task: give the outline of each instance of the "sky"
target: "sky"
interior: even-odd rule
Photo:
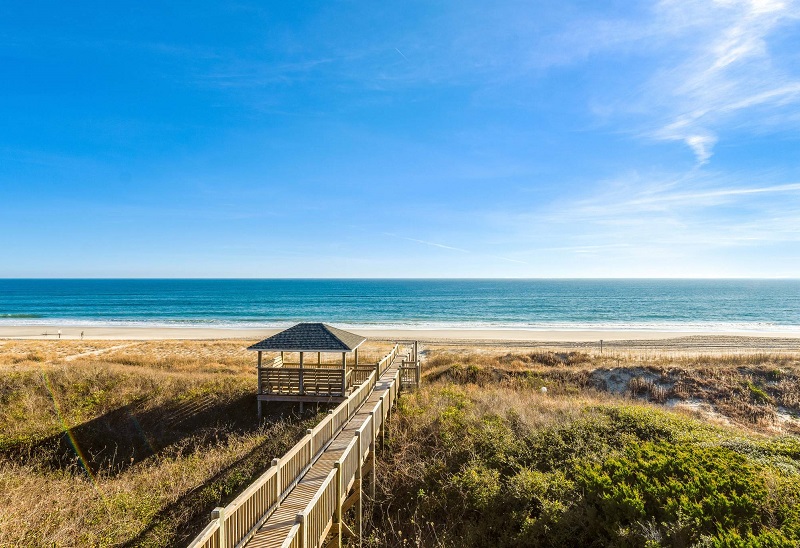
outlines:
[[[800,0],[479,1],[131,2],[4,0],[0,5],[0,277],[800,277]]]

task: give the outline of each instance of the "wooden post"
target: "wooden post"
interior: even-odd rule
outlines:
[[[257,356],[258,361],[257,364],[257,394],[262,394],[261,380],[262,358],[262,351],[258,351]]]
[[[211,513],[211,520],[218,520],[219,528],[220,548],[228,548],[225,527],[225,511],[224,507],[216,507]]]
[[[347,379],[346,358],[346,354],[344,351],[342,354],[342,396],[346,396],[347,386]]]
[[[416,388],[419,388],[421,383],[421,366],[420,361],[416,355],[416,350],[415,352],[415,366],[416,384]]]
[[[381,427],[381,435],[382,437],[381,442],[381,446],[384,451],[385,449],[385,439],[386,421],[386,417],[385,402],[384,395],[380,395],[381,413],[382,422]]]
[[[315,449],[313,445],[313,430],[311,429],[307,429],[306,434],[309,436],[310,440],[309,444],[310,450],[310,454],[312,458],[315,454]]]
[[[304,383],[304,374],[303,370],[304,360],[304,353],[300,351],[299,356],[299,385],[298,390],[299,388],[299,394],[301,395],[305,394]],[[302,411],[302,402],[301,404],[301,413]]]
[[[280,469],[276,469],[276,497],[275,499],[277,503],[280,503],[280,497],[282,493],[281,488],[281,484]],[[275,458],[272,461],[272,466],[277,468],[279,464],[279,459]]]
[[[258,399],[258,395],[262,394],[261,374],[262,370],[262,351],[258,351],[257,356],[258,361],[257,366],[257,418],[260,425],[262,418],[262,404],[260,399]]]
[[[356,525],[357,529],[359,547],[361,546],[362,538],[362,520],[363,506],[362,502],[363,496],[362,483],[363,479],[362,472],[362,460],[361,445],[360,432],[356,431],[357,439],[358,455],[357,486],[358,494],[356,516],[357,521]]]
[[[342,522],[343,482],[341,467],[341,461],[338,461],[333,464],[336,470],[336,504],[333,522],[335,528],[333,533],[336,547],[341,548],[342,544]]]
[[[354,367],[358,367],[359,363],[359,350],[357,347],[354,352],[355,354],[355,363]]]
[[[414,341],[413,350],[414,348],[414,361],[418,361],[418,341]]]
[[[318,366],[321,365],[321,352],[316,353],[318,354],[318,359],[317,364]]]
[[[373,503],[375,499],[376,481],[376,459],[375,442],[376,438],[375,425],[375,420],[374,411],[370,411],[369,415],[371,419],[371,437],[370,448],[372,463],[372,471],[370,489],[370,496]]]
[[[300,524],[299,536],[300,540],[300,546],[304,548],[308,547],[307,539],[306,516],[302,511],[301,513],[296,514],[296,522]]]

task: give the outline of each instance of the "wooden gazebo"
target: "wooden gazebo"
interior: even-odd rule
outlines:
[[[362,382],[358,360],[358,347],[366,341],[365,337],[339,329],[323,323],[300,323],[259,342],[247,348],[258,353],[258,414],[261,418],[261,401],[315,402],[339,402],[345,399],[353,385]],[[277,352],[281,353],[270,362],[265,362],[262,357],[263,352]],[[287,352],[300,354],[298,363],[285,361]],[[342,355],[332,363],[329,358],[323,361],[323,354]],[[307,361],[307,355],[316,353],[316,363]],[[348,356],[351,352],[354,358],[348,363]],[[368,375],[374,367],[366,370]]]

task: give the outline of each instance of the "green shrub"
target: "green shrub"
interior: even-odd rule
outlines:
[[[386,498],[377,507],[400,509],[376,519],[393,521],[382,529],[398,531],[394,546],[414,539],[420,546],[617,546],[621,547],[690,546],[796,546],[800,541],[800,442],[796,438],[750,439],[678,415],[643,406],[616,403],[587,407],[570,418],[529,429],[516,410],[501,417],[473,404],[471,398],[482,398],[485,392],[429,387],[413,398],[402,398],[400,425],[392,423],[391,444],[403,448],[401,461],[387,463]],[[392,474],[392,470],[414,470],[414,474]],[[393,544],[392,539],[382,538],[380,544]]]

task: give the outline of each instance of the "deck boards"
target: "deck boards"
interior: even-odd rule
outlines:
[[[367,400],[330,444],[272,515],[246,545],[249,548],[280,548],[295,523],[296,515],[303,511],[322,485],[337,461],[342,455],[357,431],[369,417],[369,412],[364,410],[373,408],[382,396],[386,395],[391,387],[391,381],[396,375],[402,358],[398,357],[386,370],[376,384]]]

